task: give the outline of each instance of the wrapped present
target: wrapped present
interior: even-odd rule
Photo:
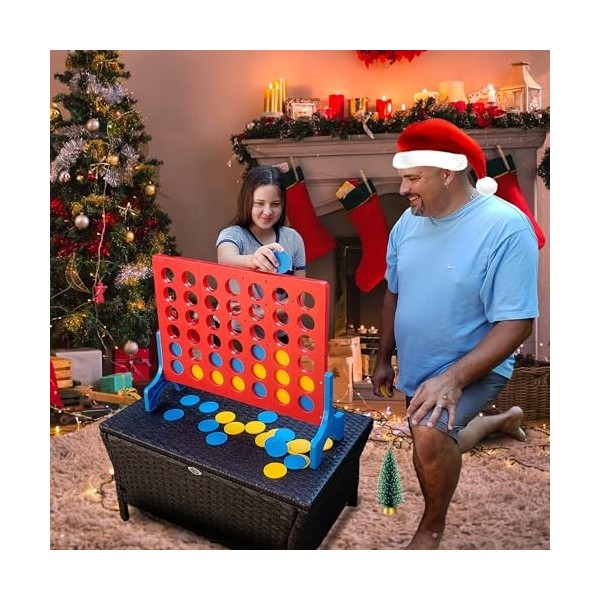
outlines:
[[[51,354],[60,359],[68,359],[71,361],[70,368],[71,369],[70,378],[72,381],[69,387],[71,387],[75,381],[82,385],[87,385],[97,387],[102,376],[102,354],[99,349],[91,348],[74,348],[72,349],[61,349],[51,350]]]
[[[117,393],[122,390],[127,388],[131,388],[132,384],[132,374],[129,372],[123,372],[105,376],[100,379],[100,391],[107,393]]]
[[[130,372],[134,381],[147,381],[153,377],[151,371],[152,367],[150,359],[150,348],[139,348],[137,352],[132,355],[115,348],[113,356],[114,364],[113,373]]]

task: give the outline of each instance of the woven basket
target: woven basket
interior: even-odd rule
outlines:
[[[496,408],[503,411],[513,406],[518,406],[522,408],[525,420],[545,419],[550,417],[550,366],[533,366],[529,367],[518,367],[514,369],[513,376],[493,404]]]

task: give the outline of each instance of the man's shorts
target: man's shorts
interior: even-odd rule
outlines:
[[[443,409],[434,427],[443,433],[452,437],[457,441],[459,432],[474,418],[494,401],[510,379],[493,372],[489,372],[463,389],[463,393],[458,402],[456,409],[455,424],[452,430],[447,429],[448,411]],[[421,420],[420,425],[425,425],[431,416],[433,408]],[[409,406],[413,398],[407,396],[405,405]]]

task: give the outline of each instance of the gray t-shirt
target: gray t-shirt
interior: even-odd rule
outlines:
[[[276,234],[276,241],[291,255],[292,261],[292,265],[290,273],[297,271],[306,269],[306,258],[304,244],[300,234],[294,229],[284,226],[279,228],[275,228]],[[216,243],[216,247],[225,242],[229,242],[235,244],[239,250],[240,254],[245,255],[253,254],[257,249],[264,245],[247,229],[238,225],[234,225],[223,229],[218,235]]]

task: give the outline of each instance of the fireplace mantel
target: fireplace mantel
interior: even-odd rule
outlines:
[[[355,135],[345,139],[326,137],[307,137],[300,140],[258,139],[243,141],[250,154],[260,163],[272,165],[292,161],[302,168],[310,196],[318,217],[343,208],[334,193],[346,179],[361,177],[361,171],[372,181],[378,194],[398,193],[398,176],[392,166],[392,157],[396,150],[397,134],[376,134],[373,140],[366,135]],[[526,131],[520,128],[494,129],[464,131],[479,142],[488,158],[498,157],[498,145],[505,154],[511,154],[517,168],[517,175],[524,194],[533,210],[535,204],[535,183],[537,163],[537,149],[541,147],[546,139],[547,131],[541,127]]]

